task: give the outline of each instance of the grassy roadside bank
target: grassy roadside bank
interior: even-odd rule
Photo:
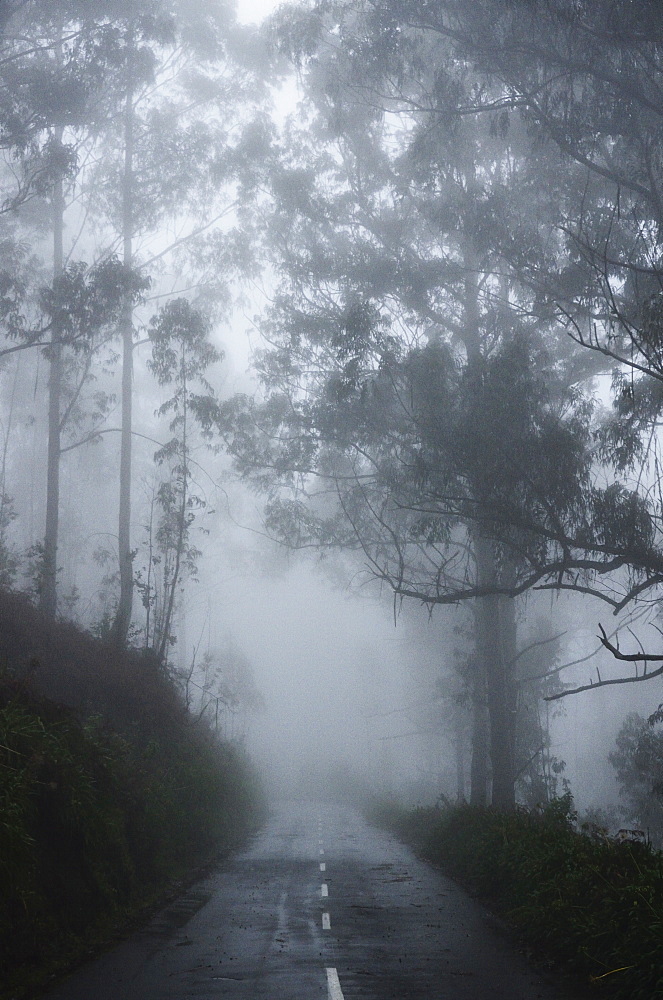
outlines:
[[[467,806],[406,810],[384,803],[370,808],[369,819],[390,829],[416,849],[418,853],[484,899],[538,955],[595,987],[596,995],[616,1000],[652,1000],[663,995],[663,855],[640,843],[617,843],[596,831],[578,831],[570,798],[561,798],[539,813],[520,811],[510,814]]]
[[[200,863],[239,842],[259,817],[260,798],[256,779],[237,750],[214,742],[204,731],[177,729],[144,742],[110,730],[99,718],[81,723],[70,710],[3,685],[0,693],[0,996],[20,996],[113,937]]]
[[[175,727],[161,738],[134,739],[109,729],[99,718],[81,723],[70,710],[3,685],[0,694],[0,997],[20,997],[115,936],[164,895],[176,879],[182,879],[204,861],[239,842],[260,818],[260,795],[255,777],[237,750],[214,742],[205,731]]]
[[[192,878],[200,866],[239,843],[263,818],[264,805],[258,779],[240,749],[217,739],[204,721],[189,714],[171,676],[153,660],[133,651],[119,656],[89,635],[70,626],[46,625],[31,608],[21,607],[26,624],[17,630],[16,616],[5,626],[2,609],[13,599],[0,596],[0,768],[0,1000],[24,997],[130,928],[155,905]]]

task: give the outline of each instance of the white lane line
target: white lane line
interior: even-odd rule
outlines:
[[[330,920],[330,914],[327,912],[322,912],[322,930],[330,930],[331,925]]]
[[[344,1000],[344,996],[340,984],[336,968],[332,968],[326,967],[328,990],[328,996],[329,1000]]]
[[[328,885],[324,883],[321,886],[321,897],[323,898],[328,897]]]
[[[325,852],[324,853],[324,849],[321,848],[319,852],[320,856],[323,856]]]
[[[321,872],[325,872],[326,870],[326,864],[325,862],[321,862],[319,866]]]

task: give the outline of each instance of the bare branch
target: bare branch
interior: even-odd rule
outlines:
[[[602,634],[598,637],[605,648],[608,649],[615,658],[624,661],[632,662],[653,661],[663,661],[663,654],[648,654],[643,651],[635,654],[626,654],[622,652],[614,645],[610,642],[602,625],[599,623],[599,629]]]
[[[645,672],[626,677],[621,677],[604,680],[599,675],[599,681],[579,686],[545,697],[544,701],[552,701],[589,690],[593,690],[601,687],[644,682],[659,676],[663,675],[663,666],[651,672]],[[600,636],[598,636],[602,645],[618,660],[635,663],[644,661],[646,663],[652,661],[663,662],[663,654],[648,654],[643,652],[632,654],[622,653],[608,638],[603,626],[599,623]]]

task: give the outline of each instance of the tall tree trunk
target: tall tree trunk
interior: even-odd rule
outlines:
[[[492,784],[491,803],[501,809],[515,808],[515,777],[514,756],[515,734],[514,714],[515,704],[515,686],[513,682],[515,655],[505,650],[505,640],[512,641],[511,626],[507,624],[508,615],[502,605],[502,598],[496,594],[477,599],[475,603],[475,616],[479,669],[484,672],[487,696]],[[479,298],[481,262],[471,240],[466,240],[462,247],[464,269],[464,343],[467,354],[468,375],[479,383],[483,376],[484,362],[481,334],[481,320]],[[492,542],[486,538],[480,527],[474,531],[472,540],[477,568],[477,581],[480,586],[493,587],[498,583],[498,574]],[[476,182],[473,163],[467,169],[468,194],[471,194]],[[478,494],[474,499],[487,506],[489,501]],[[508,607],[513,611],[513,600]]]
[[[488,724],[487,708],[485,698],[485,692],[481,684],[482,691],[475,691],[473,702],[471,774],[470,779],[470,805],[477,807],[485,807],[488,803],[489,755]]]
[[[490,594],[477,600],[477,638],[480,659],[485,665],[492,773],[492,805],[508,810],[515,808],[515,711],[516,707],[514,675],[515,645],[515,602],[498,594]],[[491,541],[479,536],[475,541],[475,554],[477,562],[479,583],[486,586],[495,586],[499,583]]]
[[[183,555],[187,532],[188,484],[188,429],[187,425],[188,417],[187,383],[185,371],[184,346],[182,346],[181,372],[182,382],[182,410],[180,467],[181,483],[177,528],[177,538],[174,556],[174,564],[170,584],[164,596],[166,604],[166,612],[161,636],[157,651],[158,660],[165,663],[170,639],[170,633],[175,604],[175,599],[180,576]]]
[[[516,677],[517,639],[517,600],[503,594],[499,599],[500,631],[500,642],[503,696],[505,702],[504,737],[509,769],[508,787],[502,796],[504,806],[512,809],[515,805],[516,750],[517,713],[518,707],[518,689]],[[514,583],[513,567],[507,563],[501,574],[502,582],[509,587]]]
[[[131,546],[132,411],[133,375],[133,307],[130,295],[127,293],[122,313],[121,326],[122,348],[122,398],[118,532],[118,548],[120,583],[120,590],[114,630],[115,643],[121,647],[125,646],[131,621],[133,598],[133,554]],[[124,165],[122,187],[123,209],[122,221],[123,233],[123,263],[126,270],[131,271],[133,264],[133,246],[134,122],[133,89],[131,77],[131,52],[133,40],[130,34],[128,41],[128,79],[125,103],[124,138]]]
[[[47,617],[54,618],[57,610],[57,576],[60,481],[61,426],[62,352],[61,333],[56,317],[54,321],[49,349],[48,412],[48,441],[45,530],[40,595],[40,608]],[[54,282],[62,275],[63,267],[64,185],[61,176],[54,184],[52,194],[53,236],[53,276]],[[56,132],[56,141],[62,142],[63,131],[60,127]]]
[[[463,717],[459,706],[454,715],[454,742],[456,773],[456,799],[459,804],[465,803],[466,799],[466,773],[465,764],[466,742],[466,736]]]

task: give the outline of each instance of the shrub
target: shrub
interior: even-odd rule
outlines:
[[[167,882],[236,842],[261,816],[261,797],[257,781],[239,749],[218,742],[203,722],[191,719],[172,680],[154,659],[130,651],[120,655],[74,626],[49,623],[17,597],[0,593],[0,654],[6,667],[0,678],[0,984],[0,996],[18,996],[27,985],[28,969],[37,968],[36,980],[79,956],[164,891]]]
[[[649,721],[634,713],[630,713],[626,718],[617,736],[615,750],[609,754],[609,759],[615,769],[620,789],[620,794],[627,804],[627,813],[635,823],[647,829],[652,840],[660,847],[663,842],[663,727],[656,720],[656,713]]]
[[[605,837],[590,837],[577,830],[571,800],[568,794],[541,811],[518,810],[512,813],[462,806],[391,814],[390,825],[424,855],[493,904],[528,943],[545,956],[601,985],[601,995],[632,1000],[648,1000],[663,993],[663,963],[660,956],[663,937],[663,855],[644,844],[617,842]]]

